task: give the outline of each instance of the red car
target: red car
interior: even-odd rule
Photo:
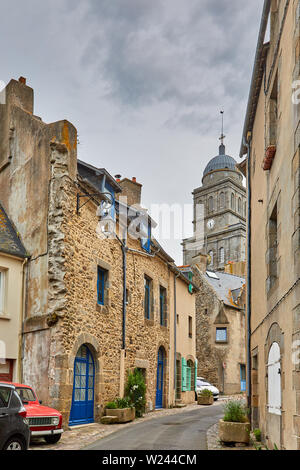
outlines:
[[[29,386],[21,384],[13,383],[11,384],[15,386],[16,391],[19,395],[27,412],[26,418],[30,427],[31,437],[44,437],[47,443],[54,444],[59,441],[63,432],[62,425],[62,415],[56,410],[50,407],[42,406],[42,402],[39,401],[33,389]]]

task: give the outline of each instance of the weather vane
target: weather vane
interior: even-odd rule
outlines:
[[[226,137],[224,134],[224,111],[222,110],[221,109],[220,113],[222,117],[222,128],[221,137],[218,139],[220,140],[222,145],[224,145],[224,140]]]

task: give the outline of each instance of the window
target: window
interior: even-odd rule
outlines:
[[[108,272],[109,271],[105,270],[98,266],[98,270],[97,289],[97,301],[99,305],[104,305],[105,301],[105,291],[107,278]]]
[[[242,211],[242,202],[240,197],[238,200],[238,212],[241,213]]]
[[[216,342],[227,342],[227,328],[216,328]]]
[[[141,238],[140,237],[141,243],[141,248],[150,253],[151,249],[151,226],[150,222],[146,221],[148,222],[143,222],[140,224],[140,228]]]
[[[160,286],[160,325],[163,326],[167,326],[167,304],[166,293],[167,295],[166,289]]]
[[[223,209],[225,206],[225,194],[222,192],[221,192],[219,200],[219,205],[220,209]]]
[[[192,360],[188,360],[187,362],[186,371],[186,381],[187,391],[194,391],[195,389],[195,372],[196,372],[194,364]]]
[[[209,212],[213,212],[214,208],[214,203],[213,198],[211,195],[208,200],[208,210]]]
[[[11,393],[11,389],[7,387],[0,387],[0,408],[8,407],[10,397]]]
[[[235,210],[235,196],[232,192],[231,197],[231,209],[234,210]]]
[[[278,220],[277,207],[277,203],[276,203],[269,220],[268,253],[267,252],[268,266],[267,264],[268,272],[268,291],[272,287],[277,277],[277,270],[278,248]]]
[[[5,285],[5,275],[4,271],[0,271],[0,315],[3,314],[4,314],[4,303]]]
[[[152,280],[149,278],[145,276],[144,281],[144,306],[145,318],[149,320],[151,316],[151,298],[152,284]]]
[[[193,330],[193,320],[191,316],[189,316],[188,319],[188,324],[189,338],[192,338]]]
[[[220,264],[224,264],[225,260],[225,252],[223,247],[221,247],[219,251],[219,260]]]

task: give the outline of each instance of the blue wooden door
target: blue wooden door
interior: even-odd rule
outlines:
[[[160,348],[158,352],[157,376],[157,380],[156,399],[156,406],[155,404],[156,409],[162,408],[163,406],[163,399],[164,379],[164,349]]]
[[[94,422],[94,392],[95,370],[94,361],[92,355],[87,346],[84,345],[80,347],[74,362],[74,374],[73,391],[72,402],[69,425],[84,424]]]
[[[241,386],[241,392],[245,392],[246,390],[246,366],[242,364],[240,366],[240,370]]]

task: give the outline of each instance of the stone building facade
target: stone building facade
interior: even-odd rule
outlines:
[[[0,196],[4,206],[17,226],[30,255],[26,274],[27,296],[22,328],[22,381],[34,386],[40,399],[62,412],[64,425],[91,422],[100,418],[107,402],[123,395],[128,370],[139,368],[145,376],[147,387],[147,410],[174,405],[176,388],[175,371],[176,346],[174,341],[175,307],[175,277],[185,292],[185,302],[192,313],[195,308],[194,295],[189,292],[190,283],[176,267],[173,261],[151,236],[152,219],[140,207],[141,186],[134,180],[117,181],[106,171],[77,160],[77,131],[67,120],[47,125],[33,112],[33,91],[23,79],[18,82],[13,80],[7,85],[5,104],[0,104]],[[148,230],[137,239],[130,237],[123,241],[129,222],[140,217]],[[105,226],[98,225],[104,213],[117,222],[114,229],[120,238],[107,238]],[[129,196],[136,207],[130,210],[119,198],[120,193]],[[192,357],[196,367],[193,343],[187,338],[187,354]],[[130,217],[126,223],[120,220],[121,208]],[[126,291],[124,291],[124,272],[126,272]],[[111,205],[103,202],[108,197]]]
[[[248,267],[251,278],[250,307],[247,312],[251,330],[249,393],[251,397],[252,411],[252,425],[262,430],[263,438],[271,449],[275,443],[278,448],[293,450],[300,449],[300,363],[299,358],[300,326],[300,179],[299,137],[300,119],[298,99],[299,93],[298,83],[293,81],[299,80],[300,1],[271,0],[264,2],[260,31],[245,122],[240,156],[247,154],[246,166],[251,209],[250,263]],[[268,36],[268,23],[270,23],[270,41]]]
[[[210,270],[223,270],[227,262],[237,262],[245,260],[246,222],[246,193],[241,172],[236,167],[236,162],[232,157],[225,154],[225,147],[222,143],[219,148],[219,155],[210,160],[204,171],[201,187],[197,188],[193,191],[194,205],[194,236],[183,241],[183,265],[194,264],[194,257],[201,253],[210,255]],[[199,236],[199,246],[196,240]]]
[[[186,274],[192,274],[194,283],[198,286],[199,290],[196,294],[196,353],[198,364],[198,375],[216,386],[222,394],[230,395],[246,391],[246,357],[245,334],[245,281],[243,277],[237,276],[222,272],[210,272],[205,270],[205,263],[179,268]]]

